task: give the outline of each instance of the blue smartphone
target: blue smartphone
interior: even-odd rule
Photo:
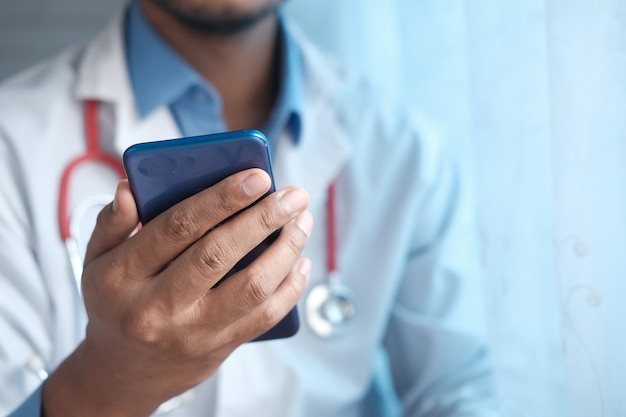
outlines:
[[[272,180],[272,185],[267,195],[275,191],[268,141],[262,132],[254,130],[244,130],[231,132],[136,144],[131,146],[124,152],[123,161],[126,172],[138,209],[140,220],[144,224],[179,202],[199,192],[240,171],[252,168],[260,168],[267,172]],[[274,327],[259,337],[255,341],[283,338],[293,336],[299,330],[299,319],[296,306],[286,317]],[[277,238],[280,230],[275,232],[243,258],[216,285],[250,264]]]

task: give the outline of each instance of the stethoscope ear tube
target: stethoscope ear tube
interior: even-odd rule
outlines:
[[[82,290],[81,283],[83,268],[83,264],[82,259],[79,252],[78,245],[76,241],[73,237],[70,237],[64,241],[66,251],[71,268],[77,291],[79,297],[82,297]]]
[[[72,272],[76,285],[78,296],[82,298],[82,286],[81,284],[83,268],[83,257],[80,252],[79,246],[75,236],[81,236],[80,227],[80,220],[83,219],[89,210],[95,209],[99,210],[111,202],[112,197],[104,194],[99,194],[87,198],[79,203],[70,216],[70,228],[69,226],[70,235],[64,241],[65,247],[70,264]]]

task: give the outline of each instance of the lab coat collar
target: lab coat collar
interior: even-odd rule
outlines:
[[[127,4],[114,17],[112,21],[104,31],[91,42],[87,46],[79,63],[77,80],[76,95],[79,100],[92,99],[113,107],[114,134],[112,147],[120,156],[126,148],[134,143],[179,137],[180,132],[168,108],[165,106],[153,112],[149,117],[142,119],[136,109],[125,56],[123,30]]]
[[[308,190],[312,201],[323,200],[330,184],[338,175],[341,168],[351,153],[350,141],[346,133],[345,120],[342,110],[347,108],[343,103],[349,77],[311,45],[298,30],[286,21],[286,26],[301,49],[303,61],[302,93],[303,103],[302,126],[302,140],[296,144],[286,135],[281,135],[274,163],[274,170],[278,186],[296,184]],[[115,17],[109,26],[87,46],[79,63],[76,93],[79,100],[93,99],[112,105],[115,128],[113,147],[120,156],[126,148],[134,143],[180,137],[180,132],[167,106],[161,107],[143,119],[137,113],[125,59],[123,33],[124,7]]]

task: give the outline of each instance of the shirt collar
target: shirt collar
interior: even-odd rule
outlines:
[[[276,102],[267,122],[264,130],[268,137],[277,137],[280,130],[286,127],[292,136],[293,140],[297,143],[300,139],[301,131],[302,98],[301,95],[303,67],[302,58],[300,50],[295,41],[288,31],[282,15],[280,21],[279,55],[280,57],[280,80],[279,89]]]
[[[206,91],[214,102],[221,107],[221,99],[217,91],[196,72],[180,55],[167,44],[146,19],[137,1],[133,1],[130,5],[126,18],[125,27],[126,56],[129,74],[138,113],[142,119],[161,106],[170,105],[193,87],[199,87]],[[278,96],[275,105],[263,130],[270,137],[277,137],[282,129],[287,128],[295,142],[299,141],[301,130],[302,99],[301,95],[302,67],[302,58],[298,47],[280,16],[280,80]]]
[[[188,89],[192,86],[204,83],[200,76],[171,48],[153,28],[146,19],[137,1],[133,1],[129,8],[125,23],[126,43],[126,55],[131,83],[138,112],[141,118],[144,118],[156,109],[164,105],[169,105]]]

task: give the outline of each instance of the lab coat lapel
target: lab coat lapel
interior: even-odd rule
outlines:
[[[352,143],[347,133],[343,113],[343,101],[349,88],[342,72],[337,65],[317,51],[297,29],[287,22],[288,29],[300,47],[303,59],[303,94],[302,135],[299,144],[285,138],[279,143],[274,169],[278,186],[291,184],[301,186],[307,190],[313,204],[324,201],[330,184],[337,178],[342,168],[352,153]]]
[[[78,75],[76,93],[78,100],[95,99],[104,105],[100,106],[111,114],[105,114],[104,120],[110,125],[115,126],[110,130],[112,138],[103,137],[103,142],[119,155],[130,145],[141,142],[174,138],[180,136],[180,132],[168,108],[163,107],[155,111],[142,120],[137,112],[126,64],[124,43],[123,26],[124,9],[117,13],[113,20],[101,35],[94,39],[86,48],[78,65]],[[106,130],[103,125],[100,130]],[[101,114],[100,120],[104,119]]]
[[[331,111],[318,103],[317,107],[306,108],[304,112],[309,115],[303,118],[303,129],[301,141],[295,145],[291,139],[287,138],[280,142],[274,166],[274,171],[278,187],[288,185],[297,185],[306,189],[312,202],[324,201],[330,184],[336,179],[343,165],[351,153],[350,144],[343,129],[338,125]]]

